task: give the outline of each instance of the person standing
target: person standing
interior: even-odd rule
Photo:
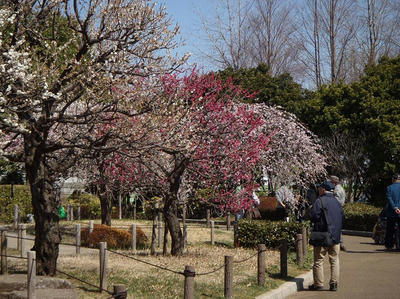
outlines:
[[[283,207],[284,211],[284,217],[286,221],[289,221],[289,213],[291,208],[293,208],[296,202],[294,195],[290,189],[283,183],[281,183],[281,187],[276,190],[275,195],[277,201],[280,206],[278,208],[282,209]]]
[[[345,198],[346,196],[345,191],[340,182],[339,178],[336,176],[332,175],[331,177],[330,175],[330,180],[334,185],[335,186],[334,191],[334,195],[337,200],[338,200],[342,207],[345,205]]]
[[[334,191],[334,195],[337,200],[338,200],[342,207],[345,205],[345,200],[346,196],[345,191],[341,184],[340,183],[340,179],[336,176],[332,175],[331,177],[330,175],[330,180],[335,186]],[[346,251],[346,249],[343,242],[342,235],[341,237],[340,248],[342,251]]]
[[[314,280],[313,284],[309,286],[309,290],[322,290],[324,282],[324,274],[323,270],[324,258],[328,253],[331,272],[330,282],[329,283],[331,291],[336,291],[338,287],[339,275],[339,266],[340,238],[342,225],[343,211],[342,207],[339,202],[335,199],[333,192],[335,186],[330,181],[326,181],[317,186],[319,196],[312,207],[310,220],[313,224],[313,231],[322,232],[329,232],[333,243],[331,247],[314,246],[314,255],[313,276]]]
[[[395,223],[397,223],[400,229],[400,174],[394,174],[392,178],[392,184],[387,187],[386,196],[388,202],[387,211],[387,223],[385,239],[385,246],[386,250],[391,251],[394,245],[394,241]]]

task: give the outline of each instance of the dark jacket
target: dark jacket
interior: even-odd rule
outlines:
[[[389,217],[393,217],[398,216],[395,212],[395,207],[400,208],[400,182],[394,182],[394,183],[390,185],[387,187],[386,196],[388,203],[387,216]]]
[[[332,192],[327,192],[321,196],[317,199],[312,207],[311,214],[311,219],[310,219],[313,224],[313,230],[322,232],[327,231],[327,225],[322,207],[321,199],[324,201],[324,206],[327,210],[327,214],[330,225],[330,229],[331,235],[334,242],[336,244],[340,243],[340,238],[342,226],[343,212],[342,206],[340,204],[336,199]]]

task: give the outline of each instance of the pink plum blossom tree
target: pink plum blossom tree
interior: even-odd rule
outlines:
[[[251,106],[240,103],[243,99],[252,96],[230,83],[224,83],[216,79],[215,75],[205,75],[201,76],[193,72],[182,78],[172,75],[162,77],[158,88],[152,90],[152,103],[158,107],[150,113],[136,116],[130,120],[122,119],[123,124],[119,124],[115,127],[119,129],[130,123],[132,127],[126,138],[136,138],[128,144],[137,144],[137,137],[141,136],[142,149],[134,148],[112,153],[104,162],[107,177],[130,183],[138,189],[158,195],[163,198],[163,211],[172,240],[171,254],[178,255],[183,252],[183,238],[177,217],[179,192],[188,185],[208,188],[213,191],[212,201],[225,210],[236,211],[242,209],[248,209],[253,202],[252,193],[256,187],[253,171],[260,160],[263,152],[268,151],[269,135],[259,130],[265,121],[262,115],[257,114]],[[242,192],[234,192],[238,186],[242,186]],[[145,129],[145,133],[138,128]]]

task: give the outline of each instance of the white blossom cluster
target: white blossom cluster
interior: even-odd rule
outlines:
[[[271,173],[278,185],[281,183],[288,184],[294,183],[300,186],[308,186],[309,182],[314,182],[327,174],[325,168],[327,164],[322,148],[317,139],[293,114],[286,112],[278,107],[271,107],[261,104],[256,104],[255,108],[266,120],[263,130],[272,134],[270,145],[270,150],[265,153],[264,160],[265,172]]]
[[[47,128],[45,133],[48,146],[61,149],[90,147],[96,138],[92,132],[94,125],[112,123],[112,119],[118,118],[118,114],[134,114],[157,107],[150,101],[143,102],[115,91],[118,86],[129,86],[137,80],[150,75],[173,71],[186,60],[187,56],[177,58],[169,55],[169,50],[176,46],[175,37],[180,30],[176,27],[172,27],[164,8],[159,8],[148,0],[123,0],[117,1],[95,0],[81,0],[75,8],[71,1],[55,0],[41,3],[33,1],[21,2],[20,8],[11,1],[6,1],[0,12],[1,55],[0,60],[0,129],[7,134],[22,134],[28,138],[39,127]],[[142,90],[143,97],[152,98],[152,89]],[[15,24],[16,14],[22,18]]]

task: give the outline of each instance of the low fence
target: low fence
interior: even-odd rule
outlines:
[[[233,298],[233,264],[238,264],[249,260],[257,256],[257,281],[258,285],[264,285],[266,278],[266,246],[259,243],[257,253],[239,261],[235,261],[233,256],[224,256],[224,262],[221,266],[204,273],[197,273],[192,265],[187,265],[183,271],[178,271],[151,263],[136,257],[136,224],[132,224],[132,247],[129,254],[119,252],[114,250],[108,249],[106,242],[100,242],[99,247],[99,285],[94,284],[80,279],[58,269],[55,271],[66,276],[96,288],[101,292],[106,292],[114,298],[124,299],[127,295],[126,286],[121,284],[115,285],[113,292],[107,290],[107,277],[108,253],[114,254],[125,258],[134,260],[143,264],[176,274],[184,276],[184,298],[194,298],[194,281],[196,276],[202,276],[214,273],[224,268],[224,294],[225,298]],[[27,290],[29,299],[35,298],[35,287],[36,263],[35,252],[28,251],[25,258],[25,240],[35,241],[34,239],[26,237],[26,225],[18,225],[17,236],[7,235],[7,230],[4,228],[0,228],[1,236],[0,248],[1,252],[1,274],[5,274],[8,272],[7,265],[7,258],[12,258],[27,259],[28,263],[27,272],[28,286]],[[296,258],[298,266],[303,263],[303,258],[307,253],[307,231],[304,227],[302,233],[296,236]],[[280,248],[280,273],[282,277],[287,277],[288,273],[288,241],[282,240]],[[19,244],[20,256],[13,256],[7,255],[7,238],[17,238],[17,244]],[[60,245],[76,246],[76,254],[80,255],[81,243],[80,224],[76,224],[75,239],[75,244],[69,243],[60,243]],[[211,244],[213,244],[214,224],[210,220],[210,230]],[[93,231],[93,222],[89,222],[89,231]]]

